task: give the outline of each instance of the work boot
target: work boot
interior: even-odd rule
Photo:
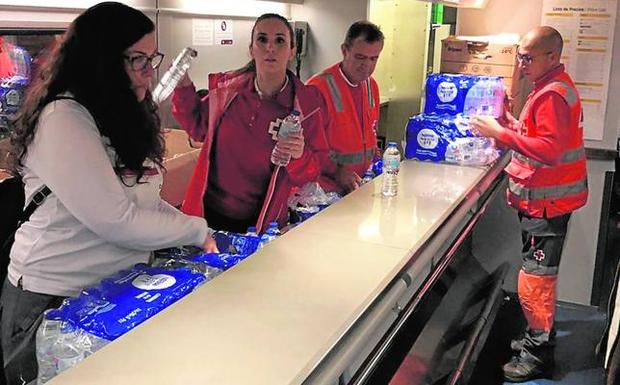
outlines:
[[[533,379],[542,378],[551,378],[553,366],[553,359],[548,362],[543,362],[528,354],[522,351],[518,354],[513,355],[510,361],[503,366],[504,379],[509,382],[525,382]]]
[[[510,345],[511,350],[516,353],[520,352],[523,348],[525,344],[526,337],[529,330],[524,333],[526,334],[521,335],[519,338],[511,340]],[[555,346],[556,333],[555,329],[552,329],[549,335],[549,340],[548,344],[550,344],[550,346]]]

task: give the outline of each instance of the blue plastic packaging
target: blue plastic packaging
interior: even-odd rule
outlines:
[[[455,74],[432,74],[427,77],[425,90],[426,98],[424,113],[428,115],[432,113],[454,115],[460,114],[469,115],[481,115],[498,117],[502,116],[504,108],[503,104],[505,96],[505,92],[501,77]]]
[[[445,162],[466,165],[482,165],[490,163],[499,156],[499,152],[495,149],[493,140],[487,138],[474,136],[469,129],[468,118],[461,115],[456,116],[429,114],[421,114],[410,118],[407,127],[407,143],[405,151],[405,158],[437,162]]]
[[[206,280],[204,275],[188,269],[169,270],[140,264],[129,270],[122,271],[111,277],[101,281],[98,287],[86,289],[76,298],[67,299],[60,308],[50,312],[47,319],[65,320],[65,328],[74,328],[81,329],[100,338],[111,341],[119,337],[183,297]]]
[[[259,248],[260,238],[258,235],[247,235],[229,232],[220,231],[216,231],[213,235],[219,250],[224,253],[248,255],[252,254]]]
[[[201,253],[187,258],[189,261],[203,263],[211,267],[223,270],[227,270],[241,261],[248,257],[248,255],[242,254],[216,253]]]
[[[379,159],[374,160],[372,166],[372,170],[375,176],[381,175],[383,171],[383,162],[382,158],[377,158]]]

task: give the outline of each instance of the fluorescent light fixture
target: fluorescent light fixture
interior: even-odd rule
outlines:
[[[100,2],[96,0],[58,0],[53,2],[42,0],[4,0],[0,2],[0,6],[4,5],[17,6],[47,7],[60,8],[87,8],[91,6]]]
[[[286,17],[290,17],[290,5],[271,1],[241,0],[230,0],[226,1],[220,0],[179,0],[171,2],[169,1],[166,3],[173,3],[170,8],[186,12],[209,15],[242,16],[251,17],[256,17],[266,13],[277,13]]]
[[[484,8],[489,0],[420,0],[424,1],[444,4],[450,6],[464,8]]]

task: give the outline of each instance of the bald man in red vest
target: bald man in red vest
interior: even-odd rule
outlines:
[[[582,111],[579,94],[571,78],[560,61],[563,44],[562,38],[558,31],[550,27],[545,26],[534,29],[526,34],[521,42],[517,56],[520,70],[524,77],[534,83],[534,90],[529,95],[518,121],[507,112],[504,119],[497,120],[487,117],[473,117],[471,123],[472,129],[484,136],[495,138],[498,142],[513,150],[512,160],[505,170],[509,176],[509,185],[507,193],[508,204],[517,210],[520,222],[523,243],[522,254],[522,264],[518,279],[518,296],[528,325],[523,338],[512,342],[511,346],[515,353],[511,360],[503,366],[504,378],[509,381],[521,382],[551,374],[553,366],[554,326],[557,275],[568,223],[572,212],[586,204],[588,195],[586,164],[583,138]]]

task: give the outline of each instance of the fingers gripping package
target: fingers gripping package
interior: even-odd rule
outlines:
[[[444,162],[465,165],[484,165],[492,162],[499,156],[499,152],[495,147],[494,139],[475,136],[469,128],[469,118],[463,115],[449,116],[451,115],[421,114],[410,118],[407,127],[407,145],[405,151],[406,158],[437,162]]]
[[[221,272],[230,268],[245,259],[256,251],[261,245],[261,241],[263,237],[256,234],[256,229],[252,228],[247,234],[242,234],[223,231],[217,231],[212,234],[221,253],[205,253],[200,248],[188,246],[180,248],[168,249],[164,252],[156,255],[155,265],[168,267],[183,266],[192,266],[193,268],[203,272],[208,277],[215,276]]]
[[[453,74],[432,74],[426,80],[426,99],[424,113],[428,114],[432,113],[453,115],[462,114],[467,116],[480,115],[498,117],[502,116],[505,92],[501,77]]]
[[[83,290],[79,297],[66,299],[60,308],[46,311],[43,321],[37,332],[36,343],[36,351],[39,368],[38,383],[44,383],[57,374],[70,367],[161,311],[187,294],[206,281],[207,277],[202,273],[187,267],[183,268],[169,269],[140,264],[129,270],[122,271],[111,277],[101,281],[99,286]]]

